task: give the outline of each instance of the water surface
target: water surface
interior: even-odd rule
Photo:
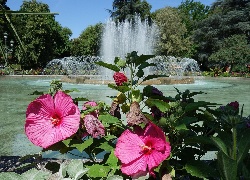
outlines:
[[[36,90],[48,93],[49,85],[52,79],[60,79],[60,76],[56,77],[47,77],[43,76],[29,77],[0,76],[0,144],[1,142],[0,151],[0,155],[4,156],[8,155],[11,156],[16,155],[21,156],[27,154],[40,152],[41,148],[35,146],[28,141],[24,133],[25,113],[28,104],[38,96],[36,95],[28,95]],[[208,94],[197,95],[194,99],[201,101],[207,101],[225,104],[234,101],[239,101],[241,108],[243,104],[245,105],[244,114],[246,116],[250,115],[250,97],[249,93],[250,87],[250,79],[245,79],[233,78],[229,79],[221,78],[207,78],[205,79],[195,80],[195,84],[177,85],[161,85],[157,86],[164,94],[166,96],[174,96],[177,94],[174,88],[175,87],[182,91],[188,89],[191,91],[202,91]],[[91,100],[99,101],[101,100],[111,104],[111,100],[105,96],[112,96],[117,94],[117,92],[109,89],[106,85],[98,85],[76,84],[63,83],[63,89],[71,89],[76,88],[81,91],[70,94],[74,97],[85,97]],[[57,153],[52,153],[47,156],[57,157]]]

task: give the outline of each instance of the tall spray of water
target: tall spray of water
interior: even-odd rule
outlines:
[[[154,54],[154,48],[157,40],[158,30],[157,26],[152,22],[150,26],[148,21],[142,21],[140,17],[136,15],[135,20],[136,21],[130,22],[127,20],[121,23],[117,23],[110,18],[105,24],[102,36],[101,53],[100,55],[103,60],[108,63],[113,63],[114,57],[119,57],[123,58],[129,53],[133,51],[137,51],[138,55],[145,54],[143,55],[150,54],[150,55]],[[104,70],[103,72],[103,76],[109,79],[111,77],[111,72]]]

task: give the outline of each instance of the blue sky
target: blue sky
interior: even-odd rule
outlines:
[[[91,25],[95,25],[96,23],[103,22],[104,24],[109,17],[109,12],[105,9],[112,9],[113,0],[36,0],[39,2],[45,3],[49,5],[51,13],[52,11],[60,14],[56,15],[56,19],[63,27],[67,27],[71,29],[73,34],[71,38],[75,38],[79,36],[82,31],[86,28]],[[182,0],[147,0],[148,3],[152,5],[151,13],[157,9],[163,8],[167,6],[175,7],[181,4]],[[11,10],[19,10],[24,0],[8,0],[7,3]],[[201,0],[200,2],[206,5],[211,5],[216,0]]]

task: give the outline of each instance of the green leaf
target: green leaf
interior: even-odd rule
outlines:
[[[108,87],[115,90],[119,91],[123,93],[127,92],[131,89],[127,86],[117,86],[113,84],[108,84]]]
[[[30,180],[38,179],[41,180],[47,180],[51,174],[50,172],[40,171],[36,169],[32,168],[34,169],[31,169],[27,171],[21,175],[23,179]]]
[[[236,160],[234,160],[229,157],[221,151],[219,152],[218,153],[217,157],[218,165],[219,169],[218,169],[220,173],[223,180],[234,180],[238,178],[236,178],[237,176],[237,164]]]
[[[118,158],[114,155],[114,151],[111,151],[111,152],[108,159],[105,164],[109,165],[111,167],[115,167],[115,169],[119,168],[119,166],[117,166],[118,160]]]
[[[103,62],[104,61],[102,61],[95,62],[96,64],[106,68],[112,70],[116,72],[119,72],[120,70],[120,68],[115,65]]]
[[[114,175],[109,177],[108,176],[107,180],[123,180],[123,177],[122,176]]]
[[[79,144],[72,144],[71,147],[75,147],[81,152],[83,152],[83,150],[90,146],[93,142],[93,138],[90,138],[88,139],[83,142]]]
[[[193,143],[197,144],[195,143],[208,144],[213,144],[212,140],[210,138],[202,136],[190,136],[192,137],[188,137],[184,139],[185,144],[195,144]]]
[[[145,103],[147,106],[151,107],[155,106],[162,112],[166,112],[170,107],[170,105],[168,103],[161,100],[157,99],[148,98]]]
[[[137,103],[141,102],[142,98],[142,96],[140,92],[140,90],[133,90],[132,93],[132,102],[139,102]]]
[[[60,164],[56,162],[48,162],[45,167],[45,168],[49,170],[53,173],[54,173],[58,172],[60,168]]]
[[[106,141],[113,140],[111,139],[116,139],[117,137],[113,135],[107,135],[104,137]]]
[[[180,124],[176,126],[175,125],[175,129],[179,130],[177,131],[184,130],[188,130],[185,124]]]
[[[107,123],[105,124],[112,124],[121,123],[121,121],[117,118],[109,114],[104,114],[106,115],[99,115],[98,118],[103,124]]]
[[[136,74],[137,77],[140,78],[144,76],[144,71],[142,69],[138,69],[137,73]]]
[[[18,174],[13,172],[1,172],[0,175],[0,179],[3,180],[23,180],[23,177],[22,179],[21,175]]]
[[[241,136],[238,142],[238,146],[237,161],[238,164],[241,163],[246,156],[249,155],[250,143],[249,136],[250,138],[250,133],[249,129],[246,129],[241,135]]]
[[[220,148],[218,149],[224,153],[224,154],[228,155],[228,149],[225,143],[218,137],[210,137],[214,145],[218,148]]]
[[[108,144],[108,142],[103,142],[105,143],[100,143],[102,144],[97,147],[101,149],[102,149],[106,151],[110,151],[114,149],[111,145]]]
[[[140,64],[138,68],[138,69],[142,69],[141,70],[148,67],[152,66],[156,66],[156,64],[152,63],[144,62]]]
[[[134,59],[133,62],[133,64],[134,62],[136,66],[138,66],[143,63],[150,59],[151,58],[156,57],[153,55],[140,55],[140,56]]]
[[[213,168],[204,162],[202,161],[198,161],[192,160],[194,161],[189,161],[185,166],[186,171],[193,176],[200,178],[207,178],[212,177],[217,178],[218,176],[218,172]]]
[[[145,77],[142,81],[142,82],[145,81],[156,78],[163,77],[168,77],[165,75],[149,75]]]
[[[89,168],[85,168],[84,169],[82,160],[72,159],[68,165],[67,166],[67,172],[70,177],[76,180],[80,179],[83,175],[87,173],[88,169]]]
[[[217,103],[212,103],[203,101],[200,101],[196,102],[187,104],[187,107],[186,105],[185,110],[186,112],[191,111],[197,110],[201,108],[202,107],[212,107],[217,105]]]
[[[182,120],[183,123],[187,125],[194,123],[198,121],[198,118],[194,117],[191,117],[185,116]]]
[[[110,167],[108,166],[96,164],[95,164],[91,166],[88,166],[89,170],[88,172],[88,176],[94,178],[103,177],[101,178],[106,177],[107,177],[109,170],[110,172]]]

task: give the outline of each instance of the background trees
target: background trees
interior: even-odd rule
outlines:
[[[88,26],[80,35],[78,38],[72,40],[71,51],[71,55],[76,56],[89,55],[94,56],[98,56],[99,54],[101,43],[102,30],[103,26],[101,23],[99,23],[97,24],[92,26]]]
[[[158,26],[160,31],[160,38],[159,42],[157,46],[157,52],[162,55],[183,56],[189,53],[190,48],[191,44],[189,37],[185,37],[187,30],[185,26],[182,22],[181,16],[179,14],[177,8],[165,7],[154,12],[153,17],[154,20]]]
[[[108,11],[113,19],[121,23],[126,19],[132,20],[136,15],[140,15],[142,20],[153,20],[159,27],[160,31],[159,42],[156,48],[157,55],[168,55],[184,57],[189,57],[197,60],[203,70],[207,70],[216,66],[223,67],[229,63],[234,70],[244,70],[244,63],[249,63],[248,55],[250,40],[250,2],[245,0],[216,0],[211,7],[206,6],[199,2],[195,2],[192,0],[185,0],[177,8],[167,7],[151,12],[151,5],[145,0],[113,0],[113,9]],[[49,14],[50,10],[47,4],[40,3],[36,0],[24,1],[22,6],[20,7],[20,11],[39,13],[49,13],[45,15],[38,14],[34,15],[10,15],[11,22],[15,27],[25,47],[27,54],[22,51],[17,51],[21,44],[15,43],[15,55],[11,63],[20,63],[24,69],[44,67],[51,59],[74,55],[73,56],[89,55],[94,56],[99,55],[99,51],[101,46],[102,24],[100,23],[88,26],[85,30],[83,30],[79,37],[71,40],[72,31],[66,27],[62,27],[59,23],[55,21],[55,15]],[[0,34],[9,31],[9,39],[16,37],[10,31],[3,15],[0,15]],[[0,3],[5,10],[9,9],[6,6],[6,0],[2,0]],[[233,52],[236,46],[240,47],[237,52],[229,54],[229,52]]]
[[[219,58],[218,53],[216,52],[220,51],[223,43],[227,42],[226,38],[236,35],[244,35],[246,36],[248,47],[250,40],[250,1],[240,0],[236,1],[232,0],[225,0],[221,1],[218,0],[212,5],[210,15],[205,19],[199,23],[194,33],[193,38],[194,42],[198,44],[197,55],[196,53],[195,59],[199,60],[200,63],[203,64],[203,67],[206,68],[215,66],[214,61],[215,57]],[[244,52],[241,57],[234,58],[232,55],[232,60],[237,64],[239,59],[245,59]],[[218,59],[217,62],[226,60],[224,59]],[[247,51],[248,49],[242,50]],[[224,64],[227,62],[222,63],[220,64]],[[213,62],[210,62],[211,59]],[[213,55],[214,53],[217,55]],[[209,57],[212,55],[210,59]],[[219,66],[219,64],[216,65]]]
[[[114,0],[113,3],[113,10],[108,10],[110,14],[111,18],[112,18],[116,21],[120,22],[124,22],[126,20],[124,19],[132,20],[134,20],[133,19],[135,15],[139,15],[143,21],[144,20],[147,18],[151,19],[150,18],[150,11],[152,7],[151,5],[146,2],[148,1],[142,0],[144,1],[138,0]]]
[[[20,57],[20,63],[23,68],[34,68],[43,67],[52,59],[56,57],[69,54],[69,38],[72,33],[70,29],[62,28],[60,24],[55,21],[54,15],[50,14],[49,15],[50,11],[48,5],[33,0],[31,1],[24,1],[21,7],[20,6],[20,11],[26,12],[41,13],[49,13],[45,15],[38,14],[26,15],[27,14],[20,15],[16,15],[13,19],[16,28],[18,33],[22,40],[25,45],[26,51],[25,55],[23,51],[16,55]]]

